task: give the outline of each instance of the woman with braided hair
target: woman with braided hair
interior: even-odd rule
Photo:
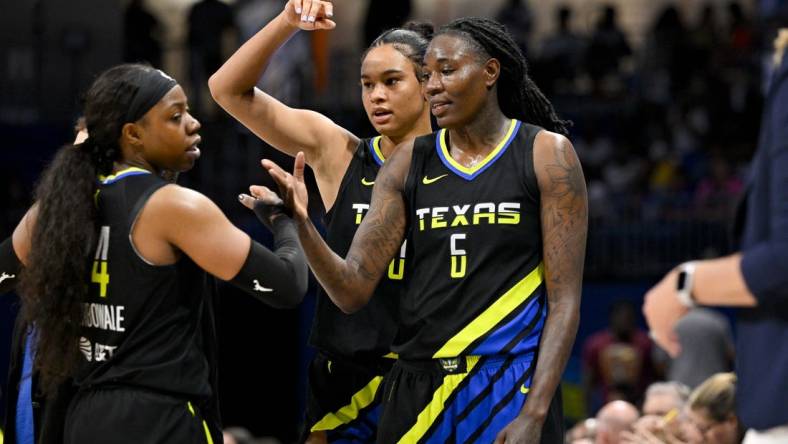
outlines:
[[[199,156],[199,123],[189,112],[186,95],[175,80],[158,70],[142,65],[120,65],[103,72],[88,90],[84,113],[89,136],[82,143],[62,148],[44,172],[35,192],[36,202],[7,241],[0,244],[0,272],[9,277],[0,282],[0,293],[19,283],[23,314],[35,331],[29,338],[35,345],[35,365],[45,392],[53,392],[66,378],[73,378],[76,393],[69,404],[63,441],[67,443],[179,443],[212,442],[221,438],[214,384],[216,353],[208,274],[230,282],[273,306],[292,306],[300,302],[307,285],[307,270],[292,220],[281,213],[256,212],[273,231],[276,251],[270,252],[231,224],[214,203],[203,195],[160,178],[191,169]],[[263,199],[273,205],[276,196],[268,195]]]
[[[293,176],[266,159],[262,163],[278,183],[299,224],[299,236],[313,272],[336,305],[349,313],[365,305],[402,241],[407,239],[406,286],[400,302],[398,334],[391,349],[400,355],[385,382],[378,442],[501,442],[512,443],[563,442],[560,400],[552,403],[575,337],[578,321],[587,224],[587,200],[583,172],[567,135],[567,123],[556,116],[552,106],[529,78],[525,59],[503,26],[488,19],[464,18],[443,26],[429,44],[424,61],[425,92],[441,130],[400,145],[378,174],[368,215],[363,220],[344,259],[329,250],[307,218],[307,195],[303,180],[303,154],[298,154]],[[269,192],[262,187],[253,187],[253,194]]]
[[[326,242],[337,254],[345,254],[371,200],[372,186],[381,167],[399,143],[431,132],[430,111],[422,90],[421,63],[433,30],[431,24],[411,23],[381,33],[362,55],[359,84],[363,106],[378,135],[362,138],[315,111],[290,107],[255,86],[278,47],[299,30],[332,29],[333,4],[315,0],[290,0],[279,15],[242,46],[211,78],[209,85],[216,102],[262,139],[278,150],[293,156],[303,150],[306,163],[312,168],[326,213]],[[395,336],[397,306],[404,279],[404,245],[374,292],[374,296],[364,309],[352,314],[342,313],[319,288],[309,342],[318,352],[309,366],[303,440],[309,444],[327,442],[374,442],[380,405],[378,393],[381,381],[393,362],[390,346]]]

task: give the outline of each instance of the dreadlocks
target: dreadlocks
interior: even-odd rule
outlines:
[[[493,20],[470,17],[456,20],[442,27],[436,35],[447,34],[457,35],[464,38],[482,54],[499,60],[501,65],[501,73],[498,83],[498,99],[502,112],[508,117],[538,125],[550,131],[566,135],[571,122],[559,118],[552,105],[528,75],[527,63],[523,54],[511,36],[503,25]]]

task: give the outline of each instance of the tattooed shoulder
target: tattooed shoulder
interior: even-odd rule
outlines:
[[[563,216],[577,216],[579,211],[585,210],[586,189],[585,180],[580,162],[570,141],[564,136],[546,131],[542,131],[536,138],[534,149],[534,165],[542,199],[555,200],[556,208],[569,213]]]

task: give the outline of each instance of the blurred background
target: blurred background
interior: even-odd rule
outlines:
[[[361,51],[378,33],[409,20],[428,20],[439,26],[457,17],[474,15],[500,19],[516,37],[528,59],[532,76],[564,118],[574,121],[570,136],[582,161],[588,184],[591,217],[580,329],[563,384],[566,416],[569,424],[590,416],[610,399],[626,399],[638,404],[650,382],[672,378],[672,362],[647,339],[640,310],[644,292],[672,266],[691,258],[720,256],[731,250],[730,225],[756,143],[775,28],[788,24],[788,0],[484,0],[334,0],[337,29],[328,33],[298,33],[278,53],[259,85],[289,105],[319,110],[355,133],[366,137],[374,134],[362,109],[357,78]],[[119,62],[144,60],[176,77],[189,95],[194,115],[203,122],[202,160],[179,181],[213,198],[235,223],[263,242],[271,241],[265,231],[237,202],[236,196],[251,183],[266,183],[258,159],[269,156],[289,168],[291,161],[263,144],[214,104],[207,89],[207,78],[241,44],[283,9],[284,0],[28,0],[1,2],[0,13],[0,236],[7,237],[31,203],[31,189],[40,171],[58,147],[71,140],[83,93],[97,73]],[[303,406],[305,370],[312,353],[305,341],[314,309],[314,292],[295,310],[275,310],[223,286],[219,312],[221,402],[225,424],[290,443],[296,438]],[[7,369],[8,344],[17,302],[8,295],[0,301],[0,377]],[[728,342],[735,325],[728,325],[731,312],[712,312]],[[725,360],[728,366],[733,353],[726,351]],[[323,209],[312,209],[317,221]]]

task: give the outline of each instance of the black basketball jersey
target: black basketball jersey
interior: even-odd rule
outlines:
[[[398,255],[392,262],[368,304],[354,314],[345,314],[332,302],[322,288],[318,290],[315,315],[310,338],[310,344],[332,356],[356,358],[378,358],[389,353],[396,330],[396,307],[404,276],[405,248],[404,243]],[[379,146],[379,137],[362,140],[356,150],[342,180],[335,203],[326,215],[327,232],[326,241],[329,247],[341,257],[346,256],[355,233],[369,207],[374,182],[380,168],[385,160]]]
[[[202,318],[208,292],[207,275],[184,254],[174,265],[159,266],[148,263],[136,252],[131,240],[131,232],[138,215],[150,196],[167,182],[143,169],[130,168],[108,177],[101,177],[101,183],[95,197],[99,215],[99,239],[91,269],[89,292],[83,304],[83,333],[79,345],[83,359],[75,379],[78,386],[122,385],[149,389],[193,399],[203,399],[212,395],[209,379],[210,368],[205,352]]]
[[[533,142],[540,128],[512,120],[506,135],[486,158],[472,169],[455,162],[449,153],[448,131],[443,130],[415,139],[411,165],[405,187],[405,196],[410,227],[407,239],[407,267],[408,281],[400,303],[400,328],[393,350],[406,359],[427,359],[474,355],[495,355],[528,353],[536,350],[546,315],[546,300],[544,296],[539,192],[533,165]]]

